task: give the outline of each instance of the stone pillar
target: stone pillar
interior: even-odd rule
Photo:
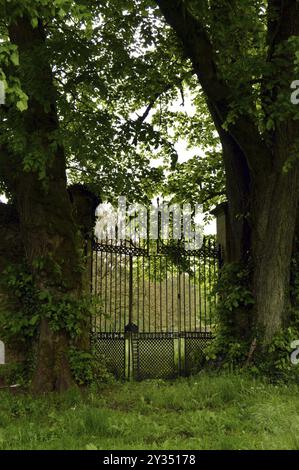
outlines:
[[[76,223],[81,232],[82,240],[84,244],[83,248],[85,256],[85,263],[83,275],[83,287],[85,294],[91,293],[93,254],[93,243],[94,227],[96,220],[96,209],[100,202],[100,199],[90,191],[84,185],[76,184],[69,187],[68,190],[73,209],[73,216]],[[90,324],[83,331],[83,333],[77,345],[78,348],[82,350],[89,350],[90,346],[90,330],[92,318],[90,318]]]
[[[100,202],[100,199],[90,191],[83,185],[76,184],[69,187],[68,190],[73,208],[73,216],[75,221],[81,232],[84,243],[84,250],[86,263],[85,268],[84,277],[83,279],[85,292],[90,292],[91,288],[92,266],[92,258],[93,254],[92,249],[92,244],[94,232],[94,227],[96,220],[96,214],[95,216],[96,209]]]
[[[215,209],[210,212],[216,217],[217,237],[216,235],[217,244],[221,245],[223,261],[227,260],[228,256],[229,248],[229,228],[227,210],[227,202],[219,204]]]

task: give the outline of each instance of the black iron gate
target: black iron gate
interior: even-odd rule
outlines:
[[[93,331],[94,349],[100,360],[104,360],[108,368],[119,378],[143,379],[148,378],[173,378],[179,375],[188,375],[198,371],[201,367],[205,348],[212,339],[215,322],[216,295],[214,289],[221,260],[221,252],[213,237],[204,238],[201,249],[191,251],[184,249],[181,241],[165,243],[146,240],[137,241],[129,240],[116,241],[107,239],[95,242],[93,250],[92,285],[93,293],[98,299],[98,315],[94,318]]]

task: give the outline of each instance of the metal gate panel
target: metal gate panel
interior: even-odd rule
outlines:
[[[104,363],[108,371],[112,373],[116,378],[121,379],[126,379],[126,344],[125,335],[121,333],[95,333],[93,337],[93,344],[94,352],[97,358]]]
[[[217,299],[214,289],[221,264],[221,249],[211,237],[204,240],[203,246],[199,250],[189,251],[184,250],[180,241],[168,245],[159,241],[154,243],[149,240],[102,240],[94,243],[92,262],[92,291],[99,301],[98,315],[94,318],[93,325],[94,350],[100,360],[104,360],[108,369],[118,378],[148,379],[153,378],[173,378],[179,375],[188,375],[198,372],[203,362],[205,348],[212,339],[212,333],[214,328]]]
[[[212,333],[204,332],[185,332],[182,338],[184,342],[184,357],[182,369],[182,375],[192,375],[198,373],[202,368],[205,358],[205,350],[213,338]]]
[[[157,378],[169,379],[177,377],[179,373],[178,364],[178,348],[175,347],[178,340],[178,336],[171,333],[141,333],[141,334],[132,334],[132,348],[133,374],[133,378],[137,380]]]

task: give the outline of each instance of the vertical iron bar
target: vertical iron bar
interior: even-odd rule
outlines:
[[[112,329],[113,317],[112,311],[113,313],[112,304],[112,297],[113,279],[113,260],[112,253],[110,253],[109,260],[110,269],[109,270],[109,306],[111,321],[111,327]],[[116,330],[113,327],[114,331]],[[114,326],[115,328],[115,325]]]
[[[194,309],[195,327],[195,331],[197,331],[197,316],[196,301],[197,303],[196,294],[196,276],[197,266],[195,254],[194,255],[193,260],[194,278],[193,284],[194,283],[193,287],[194,291]]]
[[[90,268],[90,293],[93,294],[94,292],[93,284],[94,280],[93,269],[93,261],[94,253],[96,252],[94,247],[93,240],[91,243],[91,251]]]
[[[102,310],[103,308],[103,297],[104,299],[103,290],[103,252],[101,251],[99,252],[100,256],[100,291]],[[106,316],[103,320],[103,315],[101,315],[100,320],[100,326],[104,321],[104,329],[106,332]],[[100,327],[100,331],[102,331],[102,326],[101,326]],[[97,252],[97,256],[98,258],[98,254]]]
[[[90,255],[91,256],[90,261],[90,291],[91,295],[95,294],[93,286],[94,277],[93,272],[94,255],[95,251],[93,238],[90,245],[91,252]],[[95,333],[96,332],[97,322],[97,312],[95,313],[95,317],[93,320],[91,327],[94,331],[91,333]]]
[[[106,250],[105,257],[105,297],[104,301],[105,307],[105,324],[106,326],[107,312],[107,297],[108,279],[108,253]],[[109,330],[110,330],[111,333],[111,322],[109,322],[110,326]],[[106,327],[105,330],[107,331]]]
[[[191,281],[190,277],[191,269],[191,257],[188,257],[189,272],[188,273],[188,306],[189,324],[189,330],[191,331],[193,330],[192,325],[192,316],[191,318],[192,312],[192,305],[191,286]]]
[[[136,259],[137,265],[137,273],[136,271],[137,279],[137,323],[138,329],[140,326],[140,288],[140,278],[139,280],[140,275],[139,262],[139,258],[137,255]],[[139,249],[140,247],[140,238],[139,240]]]
[[[162,333],[163,329],[163,318],[162,295],[162,257],[160,254],[159,272],[159,277],[160,295],[160,307],[159,311],[160,319],[160,330]]]
[[[211,244],[211,240],[209,237],[209,242],[208,263],[208,274],[209,292],[209,297],[208,301],[209,307],[209,329],[211,332],[211,305],[212,299],[211,294],[212,294],[211,275],[211,264],[213,257],[212,259]]]
[[[142,258],[142,315],[143,319],[142,326],[143,324],[142,331],[143,332],[145,332],[145,256],[143,253]]]
[[[177,255],[177,306],[178,326],[178,330],[180,334],[182,332],[181,317],[181,272],[179,262],[180,262],[179,257],[179,252]]]
[[[149,275],[148,273],[149,278],[148,283],[149,287],[148,298],[148,318],[149,328],[149,332],[151,332],[151,257],[149,253],[148,261],[148,265]]]
[[[204,262],[203,266],[204,272],[203,270],[204,280],[204,330],[206,333],[207,329],[207,311],[206,292],[207,290],[206,285],[206,258],[207,260],[206,253],[207,245],[205,239],[204,256]]]
[[[119,273],[119,314],[119,331],[122,332],[120,331],[124,330],[124,326],[122,323],[122,252],[120,248],[120,254]],[[121,245],[120,246],[121,248]]]
[[[175,331],[174,318],[174,262],[175,261],[171,260],[171,289],[172,307],[172,331]]]
[[[202,284],[202,278],[201,274],[203,261],[202,263],[202,256],[199,260],[198,258],[198,288],[199,312],[200,330],[201,332],[202,330]],[[204,253],[204,242],[203,240],[202,253]]]
[[[166,331],[169,331],[169,326],[168,309],[168,268],[167,264],[168,260],[167,261],[167,256],[165,256],[165,293],[166,300],[165,300],[166,318]]]
[[[157,291],[156,293],[157,285],[157,258],[156,260],[157,255],[155,255],[154,258],[154,298],[155,312],[154,327],[155,327],[154,331],[157,332]]]
[[[214,238],[213,247],[213,290],[214,288],[215,289],[216,277],[216,271],[217,253],[216,245],[216,241]],[[213,315],[215,319],[216,305],[216,295],[214,289],[213,295],[213,304],[214,308]]]
[[[95,254],[96,258],[95,263],[94,283],[94,291],[96,296],[98,296],[98,252],[96,249]],[[102,319],[100,315],[100,332],[101,330],[101,323]],[[97,322],[97,320],[94,321]]]
[[[117,286],[117,277],[118,259],[118,253],[115,253],[114,257],[115,259],[115,281],[114,294],[114,298],[115,316],[115,331],[117,331],[117,311],[118,303]]]
[[[133,322],[133,258],[131,254],[129,257],[129,324],[132,324]]]
[[[178,243],[177,260],[177,306],[178,328],[178,363],[179,373],[181,376],[182,370],[182,353],[181,349],[182,339],[181,335],[182,331],[181,324],[181,278],[179,252],[179,245]]]
[[[186,273],[184,271],[183,274],[183,285],[184,299],[183,303],[184,315],[184,333],[186,330],[186,281],[185,277]]]
[[[127,324],[126,318],[127,316],[127,254],[124,255],[125,260],[124,273],[124,326],[128,325]]]
[[[213,275],[214,277],[213,282],[213,286],[215,289],[216,284],[217,274],[218,274],[217,263],[218,256],[217,249],[216,241],[214,238],[214,271]],[[214,319],[217,306],[217,296],[214,289],[214,295],[213,294],[214,304]]]

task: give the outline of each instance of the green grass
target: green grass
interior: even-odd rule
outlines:
[[[203,374],[191,379],[183,379],[173,382],[152,381],[148,382],[103,385],[100,389],[92,388],[84,392],[74,389],[62,396],[54,394],[46,398],[33,398],[24,394],[11,394],[7,392],[0,392],[0,449],[154,449],[158,450],[175,449],[299,449],[299,386],[271,385],[242,376],[232,375],[213,375]]]

